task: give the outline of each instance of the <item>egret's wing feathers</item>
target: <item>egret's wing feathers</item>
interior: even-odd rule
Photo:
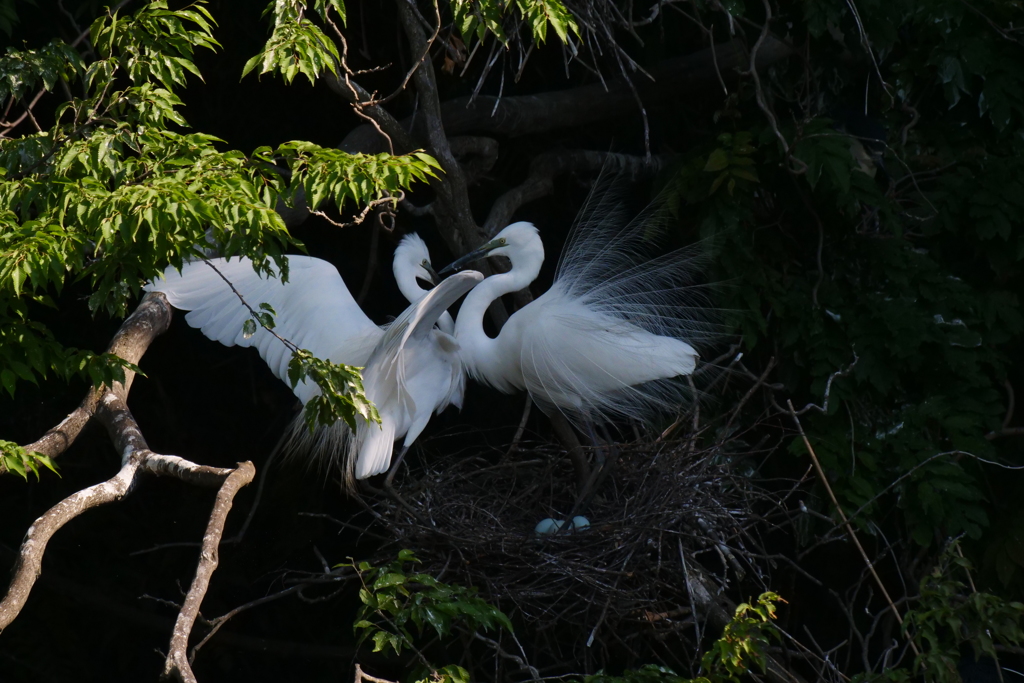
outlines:
[[[365,395],[377,406],[384,428],[360,421],[347,453],[349,469],[358,480],[384,472],[390,467],[394,438],[404,436],[407,446],[418,436],[434,411],[452,402],[453,385],[462,375],[457,343],[451,336],[433,328],[435,323],[445,310],[484,278],[478,271],[464,271],[449,277],[402,313],[383,334],[372,354],[363,373]]]
[[[243,324],[251,315],[238,296],[256,311],[261,303],[270,304],[276,312],[274,333],[320,357],[339,363],[361,366],[365,364],[373,347],[384,333],[363,312],[354,300],[334,266],[322,260],[304,256],[289,256],[289,281],[285,283],[278,279],[256,273],[249,259],[241,258],[189,262],[179,272],[171,268],[165,271],[163,280],[148,284],[146,290],[163,292],[173,306],[187,311],[186,320],[191,326],[199,328],[207,337],[224,344],[255,347],[277,377],[289,383],[287,370],[291,352],[278,338],[260,326],[249,339],[243,335]],[[293,390],[304,403],[318,392],[315,385],[301,384]]]

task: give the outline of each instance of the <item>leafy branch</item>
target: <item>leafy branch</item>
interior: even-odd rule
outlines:
[[[705,675],[690,679],[679,676],[671,669],[660,665],[649,664],[634,670],[627,670],[620,676],[612,676],[602,673],[586,677],[583,683],[736,683],[755,666],[763,675],[767,666],[766,652],[771,639],[780,639],[779,631],[772,622],[775,618],[776,603],[785,601],[775,593],[765,592],[760,595],[756,602],[740,604],[731,619],[724,628],[721,636],[702,657],[702,669]]]
[[[40,466],[44,467],[57,474],[56,466],[50,457],[41,453],[27,451],[16,443],[0,439],[0,474],[7,472],[14,472],[27,481],[29,472],[35,475],[36,479],[40,479]]]
[[[411,550],[401,550],[395,561],[379,567],[363,562],[339,566],[351,566],[356,570],[362,584],[359,594],[361,604],[354,627],[361,643],[369,640],[374,643],[373,652],[391,651],[398,656],[405,649],[415,649],[414,641],[429,627],[441,638],[448,637],[456,626],[468,632],[496,630],[502,628],[512,631],[512,623],[505,614],[476,595],[476,589],[441,582],[429,575],[409,572],[407,565],[419,562]],[[456,681],[469,678],[460,674],[461,668],[448,672]]]

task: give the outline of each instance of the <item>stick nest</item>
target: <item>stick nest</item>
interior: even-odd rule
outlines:
[[[769,503],[767,494],[755,488],[749,479],[732,472],[721,449],[699,450],[688,440],[679,442],[613,444],[604,451],[614,466],[585,510],[575,511],[575,475],[564,450],[548,443],[527,444],[503,454],[427,455],[425,469],[399,482],[397,490],[416,515],[390,498],[379,497],[372,508],[394,537],[394,547],[413,548],[424,563],[420,569],[445,581],[478,587],[482,596],[529,625],[534,664],[544,668],[580,657],[598,669],[609,659],[642,661],[654,655],[687,669],[694,658],[685,656],[703,636],[704,614],[693,620],[695,586],[686,577],[699,564],[723,590],[739,579],[747,597],[764,584],[753,550],[760,546],[752,531],[759,518],[756,510]],[[576,513],[588,517],[589,528],[538,535],[534,529],[543,518],[570,520]]]

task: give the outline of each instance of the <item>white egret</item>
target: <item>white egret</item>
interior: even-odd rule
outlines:
[[[174,307],[188,311],[186,322],[209,338],[229,346],[255,347],[276,376],[288,384],[289,349],[262,326],[247,338],[242,326],[251,315],[240,297],[253,308],[268,302],[276,311],[274,332],[318,357],[337,363],[365,367],[364,388],[383,418],[389,416],[383,430],[369,425],[366,430],[392,434],[391,439],[405,437],[408,446],[424,428],[431,412],[440,412],[451,403],[461,408],[465,379],[454,338],[439,329],[435,335],[424,334],[422,327],[426,318],[451,332],[455,324],[443,308],[437,309],[438,301],[447,301],[452,291],[460,290],[448,305],[468,290],[481,276],[461,280],[427,300],[428,291],[417,282],[436,280],[425,244],[418,236],[408,235],[396,249],[393,267],[400,290],[413,303],[400,318],[414,331],[399,340],[372,322],[358,306],[334,266],[319,259],[303,256],[288,256],[289,282],[257,273],[248,258],[216,259],[186,263],[180,271],[168,267],[161,280],[146,285],[146,290],[163,292]],[[311,436],[300,416],[291,427],[291,447],[332,462],[350,448],[351,440],[343,423],[319,429]],[[350,462],[346,469],[362,479],[385,470],[392,450],[377,442],[373,466]],[[304,404],[320,391],[314,383],[302,381],[292,390]],[[425,393],[422,385],[427,377],[437,379],[432,393]],[[387,402],[397,400],[397,408]],[[392,366],[402,372],[390,372]]]
[[[434,284],[441,280],[432,266],[428,248],[422,238],[417,233],[411,233],[402,238],[395,250],[393,260],[393,273],[399,289],[410,303],[418,302],[429,290],[422,287],[418,281]],[[437,320],[437,326],[443,331],[449,334],[454,334],[454,320],[450,314],[445,310]]]
[[[606,422],[618,416],[644,420],[653,410],[674,408],[686,391],[674,377],[693,373],[699,356],[691,343],[705,340],[712,329],[704,321],[708,307],[695,281],[694,251],[678,251],[655,258],[648,258],[660,216],[651,210],[630,221],[622,220],[622,209],[606,196],[593,199],[595,205],[585,210],[563,253],[551,289],[509,317],[496,338],[488,337],[483,328],[483,317],[491,301],[528,286],[539,274],[545,252],[537,230],[531,223],[517,222],[500,231],[492,240],[442,270],[442,274],[485,256],[507,255],[513,265],[509,272],[490,276],[468,294],[457,317],[455,334],[469,375],[505,393],[524,389],[545,412],[560,411],[578,425]]]
[[[287,368],[291,353],[274,335],[261,327],[250,337],[244,336],[242,326],[251,315],[239,297],[255,309],[261,302],[271,305],[277,314],[275,332],[318,357],[353,366],[365,366],[374,348],[385,332],[368,318],[355,301],[335,267],[327,261],[306,256],[287,256],[290,274],[287,284],[276,277],[262,275],[254,271],[251,260],[244,258],[216,258],[185,263],[180,272],[172,267],[166,269],[162,280],[147,284],[145,290],[163,292],[172,306],[189,312],[185,319],[190,326],[200,329],[204,335],[227,346],[255,347],[277,378],[288,383]],[[405,236],[396,249],[392,267],[401,293],[412,303],[422,299],[428,290],[419,285],[418,281],[435,282],[436,278],[425,243],[417,234]],[[304,404],[318,392],[315,385],[303,381],[293,391]],[[454,326],[450,315],[446,313],[437,323],[450,333]],[[453,402],[461,407],[460,393]]]
[[[379,428],[358,417],[356,435],[347,432],[346,472],[360,480],[388,470],[395,440],[405,436],[398,464],[438,407],[450,405],[464,390],[464,376],[457,343],[451,335],[434,327],[440,316],[459,298],[484,279],[478,271],[464,271],[443,281],[419,301],[411,305],[388,327],[384,336],[377,345],[363,372],[364,386],[367,398],[377,406],[381,421]]]

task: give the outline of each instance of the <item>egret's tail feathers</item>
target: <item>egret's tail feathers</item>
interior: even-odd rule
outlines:
[[[340,473],[343,488],[352,491],[356,481],[387,471],[390,464],[395,436],[393,423],[389,420],[380,425],[357,418],[357,433],[353,434],[344,421],[338,421],[329,426],[319,426],[311,432],[306,423],[301,411],[289,426],[283,453],[289,461],[302,463],[320,473],[333,470]]]
[[[625,320],[587,302],[577,301],[556,291],[545,295],[537,303],[554,312],[548,315],[541,309],[540,316],[547,319],[543,334],[532,334],[522,348],[521,362],[526,388],[544,411],[559,410],[575,423],[605,422],[624,417],[646,423],[659,413],[674,412],[680,404],[693,400],[692,384],[683,377],[695,372],[699,354],[688,342],[670,335],[660,335],[644,328],[634,320]]]
[[[344,462],[342,455],[346,453],[353,439],[351,431],[343,421],[339,421],[329,426],[318,426],[311,432],[306,423],[304,413],[301,409],[289,425],[283,452],[287,461],[304,464],[308,469],[314,469],[318,473],[340,470],[344,481],[349,481],[352,477],[344,472]]]
[[[354,463],[354,476],[358,481],[387,471],[390,466],[395,438],[394,422],[390,420],[384,420],[380,425],[368,423],[360,419],[357,428],[357,434],[349,450],[349,460]]]

